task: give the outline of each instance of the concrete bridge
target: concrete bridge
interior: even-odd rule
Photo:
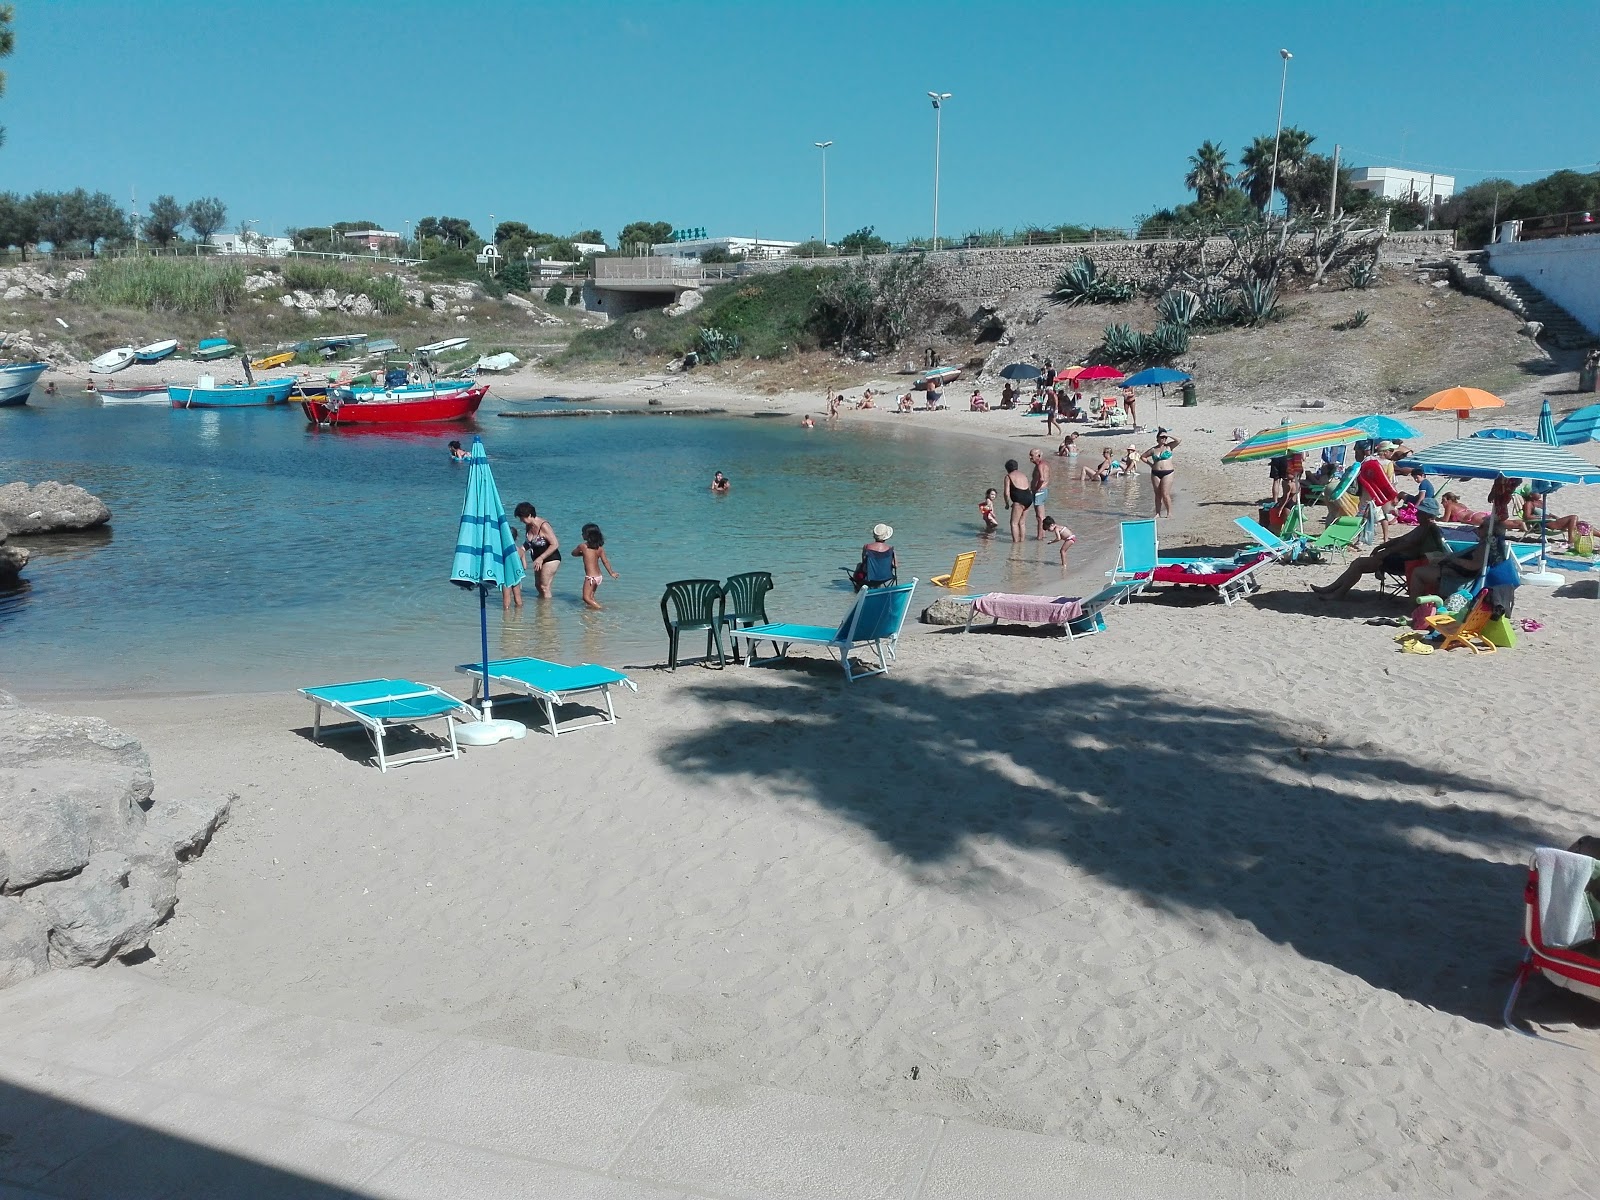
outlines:
[[[594,265],[595,273],[589,284],[591,296],[586,308],[603,313],[611,318],[646,309],[659,309],[677,305],[696,306],[704,277],[704,270],[697,264],[660,256],[619,257],[596,258]],[[685,304],[685,293],[695,293],[694,298]]]

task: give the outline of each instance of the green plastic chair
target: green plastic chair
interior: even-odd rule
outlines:
[[[1338,518],[1328,525],[1321,534],[1309,543],[1312,548],[1321,551],[1337,550],[1346,553],[1363,531],[1365,524],[1362,518],[1355,516],[1346,516]]]
[[[744,626],[769,623],[764,604],[765,595],[774,588],[771,572],[758,571],[732,575],[722,586],[727,610],[721,618],[722,624],[732,632]],[[741,661],[741,652],[737,639],[732,639],[735,661]]]
[[[721,581],[713,579],[689,579],[667,583],[661,602],[661,613],[669,638],[669,670],[677,666],[680,634],[686,631],[706,630],[707,634],[706,659],[710,659],[714,645],[719,667],[725,666],[726,660],[721,633],[724,622],[725,600]]]

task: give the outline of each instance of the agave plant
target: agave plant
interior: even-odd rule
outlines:
[[[1101,275],[1091,259],[1085,254],[1062,272],[1056,283],[1054,294],[1068,305],[1125,303],[1133,298],[1135,289],[1131,282],[1109,275]]]
[[[715,327],[708,327],[700,330],[699,337],[702,352],[713,364],[722,362],[724,358],[736,355],[740,344],[738,336]]]
[[[1226,293],[1209,293],[1203,299],[1197,323],[1209,326],[1222,326],[1234,323],[1237,317],[1237,304],[1233,297]]]
[[[1150,359],[1168,361],[1188,352],[1190,343],[1190,336],[1187,326],[1171,321],[1159,321],[1152,332],[1144,338],[1144,356]]]
[[[1194,292],[1181,289],[1175,289],[1163,294],[1157,305],[1157,313],[1162,320],[1186,328],[1193,323],[1202,311],[1202,299]]]
[[[1101,351],[1104,357],[1115,363],[1121,363],[1138,360],[1144,357],[1145,349],[1145,337],[1125,323],[1115,323],[1107,326],[1104,331]]]
[[[1279,298],[1276,286],[1258,279],[1249,279],[1240,287],[1240,303],[1238,307],[1238,317],[1243,323],[1253,326],[1261,324],[1272,317],[1276,310]]]
[[[1377,284],[1379,277],[1379,270],[1375,260],[1364,260],[1352,264],[1348,270],[1348,278],[1351,286],[1359,290],[1368,290]]]

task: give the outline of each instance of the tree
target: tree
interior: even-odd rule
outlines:
[[[604,235],[598,229],[588,229],[574,233],[569,240],[574,242],[593,245],[605,243]]]
[[[1308,154],[1315,136],[1293,126],[1285,126],[1276,141],[1272,135],[1259,135],[1241,155],[1237,180],[1259,212],[1265,212],[1271,198],[1269,192],[1272,183],[1274,154],[1276,148],[1278,184],[1281,188],[1286,179],[1292,176]]]
[[[185,211],[185,219],[195,234],[198,241],[203,243],[208,241],[210,237],[225,225],[227,213],[226,206],[219,198],[209,197],[190,202]]]
[[[1508,206],[1502,206],[1507,218],[1519,219],[1592,210],[1600,206],[1600,176],[1567,170],[1561,170],[1518,189]]]
[[[1491,240],[1494,222],[1507,216],[1509,202],[1518,190],[1517,185],[1509,180],[1494,178],[1483,180],[1460,191],[1437,208],[1436,219],[1439,226],[1457,229],[1459,245],[1475,248],[1483,246]]]
[[[705,265],[731,264],[744,261],[744,255],[731,253],[725,248],[718,246],[713,246],[700,254],[700,262]]]
[[[655,222],[635,221],[623,227],[618,236],[617,242],[620,248],[632,245],[648,245],[663,244],[672,241],[673,227],[669,222],[659,221]]]
[[[499,274],[500,282],[508,289],[525,292],[531,289],[531,281],[527,261],[521,257],[513,257],[506,260]]]
[[[562,239],[545,242],[540,248],[540,257],[560,262],[576,262],[582,257],[570,241]]]
[[[1201,204],[1215,204],[1232,186],[1231,168],[1225,148],[1207,139],[1189,159],[1191,169],[1185,177],[1185,186],[1195,193],[1197,202]]]
[[[104,191],[85,196],[82,189],[77,189],[74,195],[82,198],[77,201],[77,237],[88,244],[91,255],[96,253],[99,247],[106,243],[126,241],[132,236],[128,217],[113,198]]]
[[[12,26],[14,18],[14,7],[10,4],[0,4],[0,58],[8,57],[14,52],[15,36]],[[4,94],[7,73],[0,71],[0,97]],[[0,125],[0,146],[4,146],[5,136],[5,128]]]
[[[360,221],[340,221],[332,223],[331,229],[340,233],[381,229],[382,225],[378,222],[370,220],[362,220]]]
[[[1283,194],[1288,212],[1293,215],[1309,215],[1314,212],[1327,210],[1331,202],[1335,204],[1337,211],[1351,211],[1365,206],[1366,194],[1350,185],[1351,172],[1346,167],[1340,166],[1337,201],[1333,196],[1333,161],[1326,155],[1310,154],[1303,157],[1286,176],[1280,166],[1279,191]]]
[[[869,225],[847,234],[838,241],[841,253],[862,255],[887,253],[890,247],[888,242],[875,234],[875,227]]]
[[[186,218],[185,209],[170,195],[161,195],[149,204],[149,215],[143,222],[143,235],[146,240],[159,246],[165,246],[177,235]]]
[[[28,200],[14,193],[2,193],[0,197],[0,248],[16,247],[20,250],[25,261],[28,248],[39,240],[38,232],[37,211]]]
[[[441,240],[444,236],[438,219],[430,216],[419,221],[416,227],[415,234],[418,240],[428,239]]]
[[[1141,238],[1155,238],[1206,232],[1219,232],[1237,229],[1259,223],[1259,214],[1243,191],[1230,185],[1211,203],[1196,202],[1160,210],[1142,219],[1138,233]]]
[[[438,219],[438,225],[441,238],[447,242],[455,243],[463,250],[480,240],[467,219],[446,216]]]

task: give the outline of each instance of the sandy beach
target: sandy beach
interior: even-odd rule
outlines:
[[[1594,581],[1519,590],[1516,616],[1541,623],[1509,653],[1401,655],[1381,617],[1404,611],[1365,584],[1347,602],[1322,602],[1305,585],[1333,577],[1334,564],[1270,569],[1261,595],[1229,608],[1204,597],[1142,599],[1113,613],[1106,634],[1074,642],[1022,628],[915,631],[891,675],[848,686],[819,653],[773,669],[628,666],[641,692],[619,698],[620,724],[554,740],[543,735],[379,775],[360,736],[310,742],[310,704],[285,694],[53,702],[55,710],[101,716],[145,742],[161,792],[238,792],[231,823],[184,875],[178,911],[134,970],[170,984],[267,1005],[838,1096],[1175,1157],[1415,1195],[1589,1194],[1600,1122],[1587,1102],[1597,1019],[1580,1001],[1534,993],[1529,1010],[1578,1049],[1501,1030],[1498,1016],[1515,962],[1527,852],[1596,831],[1589,798],[1589,682],[1600,667]],[[1163,526],[1164,543],[1236,545],[1232,523],[1265,488],[1265,466],[1220,466],[1232,429],[1271,426],[1302,407],[1290,396],[1245,406],[1162,407],[1159,419],[1180,437],[1177,516]],[[821,414],[817,395],[743,396],[660,375],[594,386],[521,373],[491,393]],[[842,418],[906,423],[993,442],[997,461],[1044,442],[1042,421],[1012,413],[877,413]],[[1530,429],[1545,377],[1514,398],[1502,421]],[[1106,563],[1075,563],[1069,592],[1092,592]],[[1596,517],[1600,502],[1571,487],[1554,507]],[[1454,436],[1454,419],[1423,418],[1424,443]]]

